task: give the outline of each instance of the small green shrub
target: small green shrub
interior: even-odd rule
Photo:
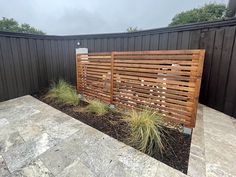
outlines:
[[[141,151],[150,154],[148,155],[152,155],[155,153],[162,153],[164,149],[164,146],[162,142],[162,137],[164,136],[162,133],[162,126],[163,119],[161,115],[149,109],[145,109],[145,110],[139,112],[139,111],[132,110],[127,113],[124,117],[124,119],[128,124],[130,128],[130,135],[127,140],[127,143]]]
[[[53,98],[57,100],[58,102],[62,102],[68,104],[74,105],[78,105],[80,101],[80,98],[75,89],[75,88],[63,80],[60,80],[56,83],[54,82],[51,87],[46,96],[46,98],[52,99]]]
[[[86,107],[87,111],[94,113],[97,115],[101,116],[104,115],[109,112],[109,106],[106,104],[98,100],[91,100],[93,101],[89,101],[89,105]]]

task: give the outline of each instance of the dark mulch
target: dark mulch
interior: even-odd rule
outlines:
[[[129,131],[128,126],[126,122],[122,121],[122,116],[120,113],[114,112],[109,113],[103,116],[99,116],[99,117],[92,113],[84,112],[74,112],[75,107],[70,105],[66,105],[62,103],[55,102],[54,100],[44,99],[45,90],[44,91],[34,96],[40,100],[65,113],[103,132],[110,136],[111,136],[125,143],[125,139],[129,136]],[[191,135],[186,135],[182,133],[175,129],[165,128],[165,130],[168,134],[167,139],[165,152],[161,155],[156,153],[153,157],[162,162],[186,174],[187,173],[189,156],[190,147],[191,141]],[[79,106],[82,107],[86,106],[87,103],[81,101]]]

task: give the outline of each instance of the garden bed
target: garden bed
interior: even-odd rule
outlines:
[[[37,98],[42,101],[63,112],[99,130],[112,137],[117,139],[122,142],[126,143],[126,139],[129,135],[129,130],[128,125],[122,118],[122,114],[118,112],[110,112],[102,116],[98,116],[92,113],[88,112],[84,112],[76,111],[80,108],[86,107],[87,103],[82,101],[80,102],[79,106],[74,106],[62,103],[60,103],[53,99],[45,99],[44,97],[46,92],[45,90],[33,96]],[[187,135],[180,132],[179,130],[167,128],[164,128],[166,133],[165,150],[163,154],[157,153],[152,156],[154,158],[182,172],[186,174],[187,173],[189,156],[191,140],[191,135]]]

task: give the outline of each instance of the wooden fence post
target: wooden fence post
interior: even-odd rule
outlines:
[[[81,95],[82,93],[82,89],[83,91],[82,87],[83,83],[82,82],[82,73],[83,71],[81,63],[81,55],[77,54],[76,57],[76,68],[77,82],[76,87],[77,85],[77,90]]]
[[[77,91],[80,91],[79,87],[80,77],[81,77],[79,73],[80,72],[79,69],[79,61],[80,57],[77,53],[76,58],[76,71],[77,81],[76,85],[77,87]]]
[[[197,115],[198,105],[199,96],[200,92],[201,83],[201,79],[203,70],[203,66],[205,54],[205,50],[200,50],[198,55],[198,59],[199,63],[198,64],[198,68],[196,78],[197,76],[196,81],[196,85],[194,99],[193,103],[194,103],[193,109],[192,112],[192,117],[191,122],[189,126],[190,127],[195,127]]]
[[[114,103],[113,102],[113,94],[114,80],[114,54],[115,53],[111,52],[111,72],[110,87],[110,104]]]

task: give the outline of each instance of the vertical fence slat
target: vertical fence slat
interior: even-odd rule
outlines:
[[[39,71],[39,87],[42,88],[47,86],[48,84],[47,72],[48,72],[47,70],[46,59],[44,45],[43,40],[37,40],[36,43],[37,52],[37,56]]]
[[[76,86],[78,91],[80,92],[78,93],[82,93],[82,90],[80,88],[81,80],[81,76],[80,71],[81,73],[80,66],[81,66],[80,63],[80,55],[77,55],[76,58],[76,66],[77,80]]]
[[[150,35],[150,43],[149,41],[150,45],[150,50],[158,50],[159,46],[159,36],[161,35],[157,34],[154,34],[156,35]]]
[[[214,46],[213,51],[214,49],[213,55],[213,59],[211,65],[210,79],[209,80],[208,97],[207,104],[211,107],[215,107],[216,103],[215,101],[217,96],[216,88],[217,84],[219,71],[220,63],[221,56],[222,50],[223,42],[222,42],[224,38],[224,29],[217,29],[216,32]]]
[[[160,34],[159,43],[159,48],[157,49],[162,50],[167,50],[168,48],[168,33],[162,33],[164,34]]]
[[[208,31],[203,31],[201,37],[200,48],[206,50],[204,64],[203,74],[201,88],[200,95],[200,99],[201,103],[205,104],[207,103],[209,83],[211,69],[211,65],[213,58],[213,49],[215,38],[215,30],[212,30]]]
[[[113,94],[114,88],[114,54],[112,51],[111,56],[111,74],[110,78],[111,76],[110,81],[111,84],[110,85],[110,104],[113,104],[113,98],[114,92]]]
[[[177,47],[178,33],[176,32],[172,33],[170,33],[168,39],[168,50],[173,50],[177,49]]]
[[[5,75],[5,83],[7,91],[8,98],[14,98],[17,94],[17,88],[15,76],[14,64],[12,60],[13,60],[12,55],[12,50],[10,45],[10,41],[8,38],[4,37],[0,37],[1,51],[2,51],[1,56],[2,54],[2,59],[1,63],[3,64]]]
[[[3,100],[9,99],[9,96],[6,81],[7,83],[7,77],[5,72],[4,59],[2,47],[3,44],[1,43],[4,41],[2,41],[0,36],[0,62],[1,60],[0,65],[0,101],[5,101]]]
[[[231,58],[233,45],[234,44],[235,28],[236,27],[231,27],[225,29],[224,41],[223,42],[221,58],[220,62],[220,66],[218,70],[218,82],[216,86],[217,94],[215,101],[216,101],[216,106],[214,107],[218,110],[223,111],[224,109],[224,100],[226,93],[227,80],[230,67]]]
[[[231,61],[229,71],[227,87],[225,99],[224,112],[229,115],[236,116],[236,86],[235,82],[236,70],[236,44],[235,42],[233,48],[232,52]],[[236,36],[235,35],[234,40],[236,39]]]
[[[24,86],[22,74],[22,69],[21,69],[22,67],[20,57],[18,52],[17,43],[17,39],[15,38],[11,38],[10,41],[10,45],[12,52],[12,57],[14,65],[14,69],[16,74],[15,73],[17,85],[17,95],[24,95]]]

